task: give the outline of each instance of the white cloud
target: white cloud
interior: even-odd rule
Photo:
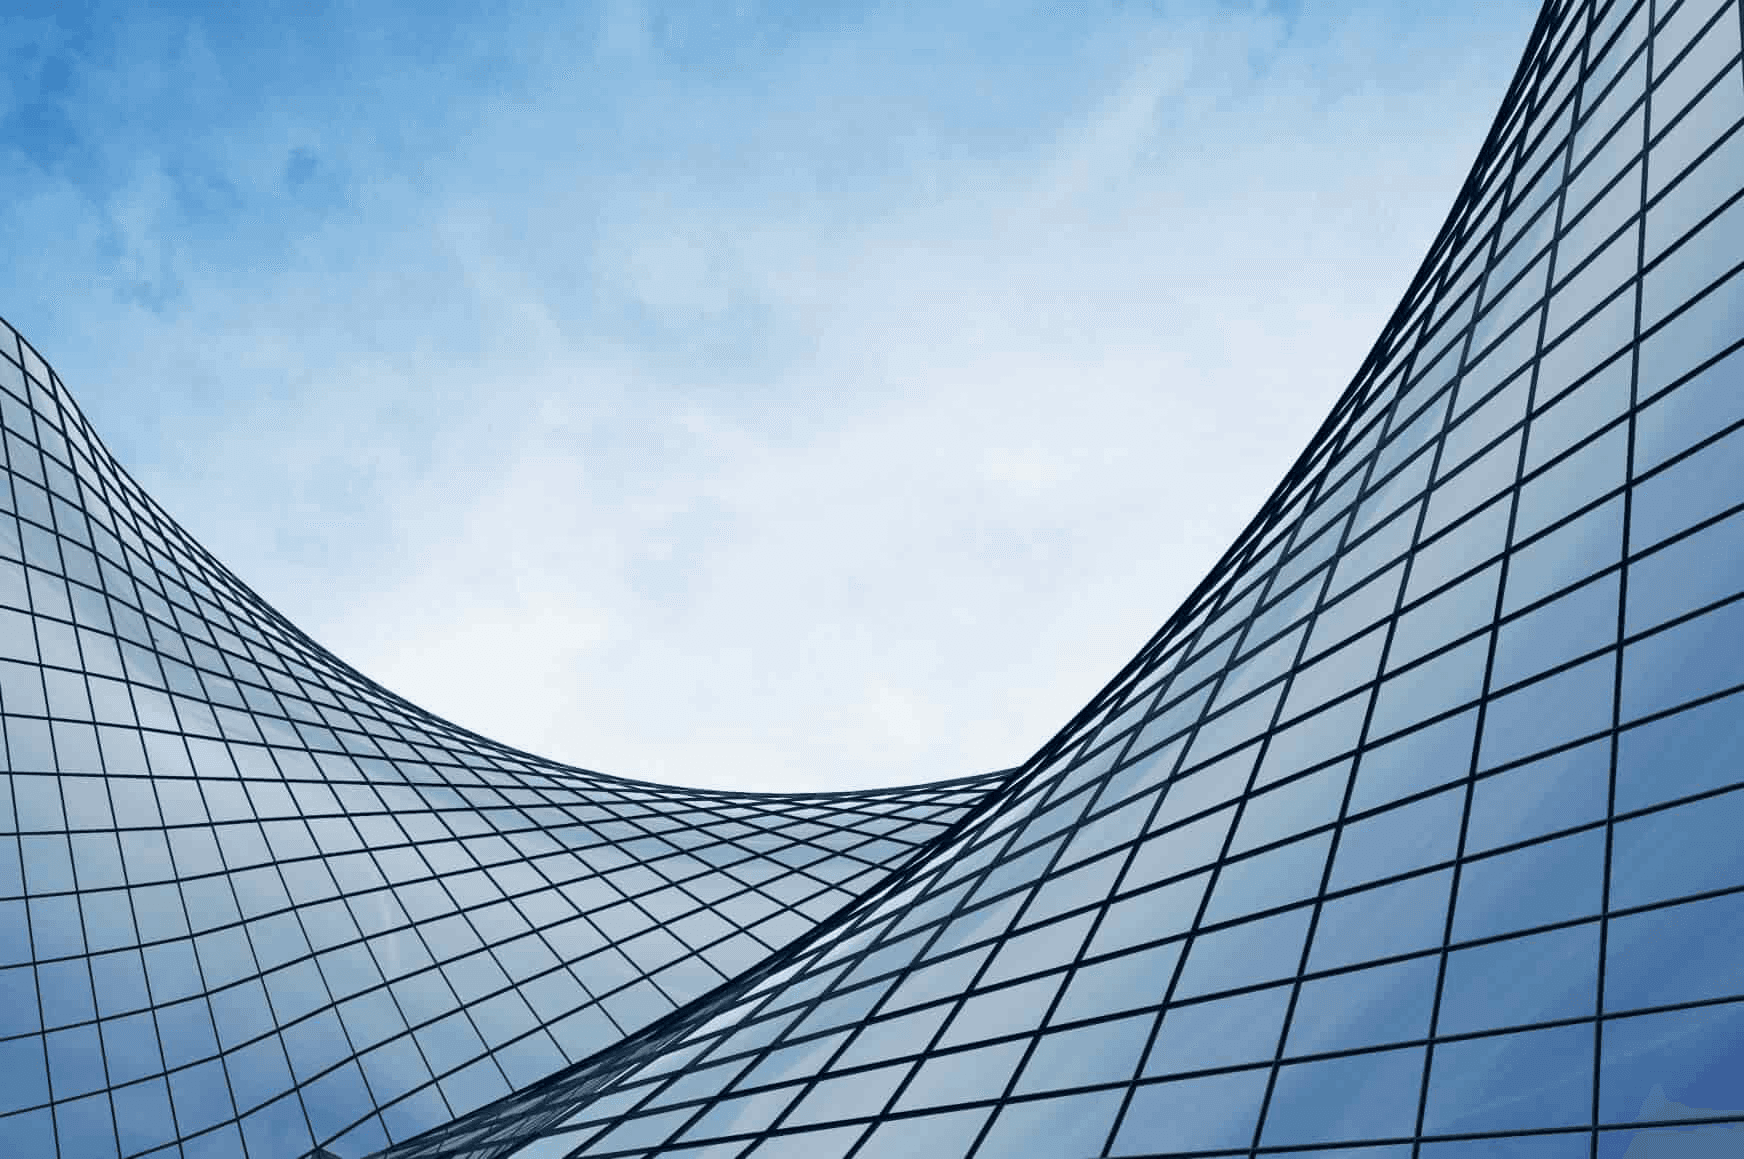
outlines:
[[[829,29],[700,65],[631,6],[604,24],[600,79],[563,81],[572,29],[517,57],[530,70],[499,100],[467,87],[442,148],[396,155],[369,116],[354,130],[296,106],[264,117],[265,137],[225,136],[222,167],[246,191],[300,148],[348,179],[346,211],[171,237],[149,181],[96,207],[41,200],[41,225],[123,222],[122,257],[107,259],[73,229],[50,257],[124,281],[131,263],[171,262],[183,296],[155,314],[60,290],[44,345],[105,430],[120,425],[148,486],[225,560],[315,637],[382,683],[488,736],[614,773],[694,784],[828,788],[953,776],[1022,761],[1146,639],[1251,515],[1353,371],[1443,213],[1506,77],[1493,46],[1467,26],[1465,48],[1386,9],[1280,16],[1269,7],[1098,11],[1099,31],[1030,60],[975,48],[975,18],[937,31],[944,60],[919,60],[914,27]],[[102,386],[125,367],[140,384],[171,383],[162,410]],[[1441,75],[1392,58],[1435,42]],[[1492,37],[1524,36],[1524,17]]]

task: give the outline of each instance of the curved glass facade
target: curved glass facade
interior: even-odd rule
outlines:
[[[27,1155],[393,1156],[397,1159],[1266,1156],[1336,1159],[1637,1159],[1744,1155],[1744,15],[1737,0],[1548,0],[1466,186],[1371,355],[1271,500],[1191,597],[1105,690],[1020,770],[910,789],[793,798],[668,790],[554,765],[468,735],[382,691],[299,635],[174,526],[104,453],[51,373],[26,346],[0,364],[12,513],[0,514],[0,677],[14,838],[0,842],[0,1153]]]
[[[0,713],[8,768],[0,787],[0,1156],[302,1156],[318,1143],[346,1159],[404,1140],[589,1057],[739,975],[863,895],[1003,782],[1002,773],[898,790],[785,796],[691,791],[640,784],[555,764],[473,736],[388,694],[303,637],[182,532],[108,456],[48,366],[0,322],[0,412],[7,480],[0,492]]]

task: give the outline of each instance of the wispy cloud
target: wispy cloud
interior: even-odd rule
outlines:
[[[368,674],[461,723],[535,751],[625,775],[743,787],[840,787],[953,775],[1019,762],[1079,705],[1171,610],[1263,498],[1353,370],[1447,206],[1525,34],[1529,3],[1477,14],[1400,5],[940,5],[911,10],[617,5],[362,18],[338,8],[8,25],[15,69],[0,123],[37,126],[0,140],[8,209],[0,308],[46,349],[120,455],[172,511],[281,609]]]

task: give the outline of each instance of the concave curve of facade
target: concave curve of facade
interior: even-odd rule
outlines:
[[[0,525],[0,635],[12,658],[0,679],[23,876],[0,890],[0,984],[34,989],[0,1009],[0,1075],[0,1140],[18,1154],[363,1155],[437,1159],[1217,1156],[1572,1159],[1733,1156],[1744,1150],[1744,269],[1744,15],[1737,0],[1547,0],[1467,184],[1371,355],[1267,505],[1186,603],[1099,696],[1019,771],[907,790],[786,799],[666,790],[554,766],[450,728],[367,683],[296,633],[180,533],[109,461],[41,362],[0,363],[18,542]],[[567,1043],[523,972],[575,984],[560,1007],[613,1025]],[[142,787],[200,813],[139,817],[115,797]],[[406,979],[440,978],[450,1005],[432,1017]],[[471,1054],[445,1055],[438,1026],[472,1025]],[[589,985],[600,956],[624,955],[616,987]],[[619,1016],[611,996],[656,990],[665,998]],[[753,945],[765,903],[795,916]],[[509,1048],[550,1038],[550,1050],[527,1064]],[[579,958],[558,932],[585,928],[593,940]],[[176,1022],[184,1007],[206,1019],[202,1037]],[[330,1036],[311,1073],[304,1038]],[[326,894],[296,893],[312,866]],[[462,964],[490,961],[482,990]]]
[[[1269,503],[1183,607],[1111,684],[991,799],[867,898],[760,967],[578,1067],[394,1151],[396,1157],[774,1159],[812,1157],[1336,1156],[1341,1159],[1717,1156],[1744,1153],[1744,607],[1744,89],[1738,2],[1548,0],[1477,160],[1428,256],[1353,382]]]
[[[396,698],[307,639],[194,542],[116,465],[42,357],[0,321],[0,414],[7,485],[0,489],[0,709],[6,772],[0,779],[0,1156],[264,1156],[361,1155],[414,1136],[591,1056],[724,983],[852,902],[934,839],[1005,778],[1003,772],[905,788],[789,795],[700,791],[645,784],[556,764],[481,738]]]

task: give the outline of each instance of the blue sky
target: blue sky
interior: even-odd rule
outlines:
[[[1535,4],[979,3],[879,4],[634,3],[461,5],[421,4],[14,5],[0,31],[1,311],[50,357],[117,455],[182,522],[269,600],[346,660],[423,705],[507,742],[604,771],[695,785],[834,789],[958,775],[1022,761],[1146,639],[1255,510],[1354,370],[1444,214],[1518,57]]]

